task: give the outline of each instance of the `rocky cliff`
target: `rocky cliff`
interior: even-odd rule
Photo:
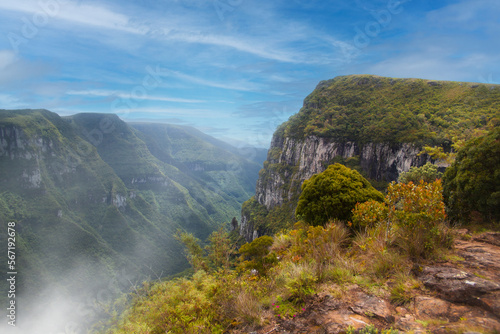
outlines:
[[[268,164],[276,164],[292,166],[293,172],[281,174],[270,168],[265,178],[260,178],[257,182],[256,192],[255,196],[257,201],[268,209],[281,205],[287,200],[291,201],[302,183],[313,175],[324,171],[328,165],[336,160],[347,160],[351,158],[357,158],[361,168],[369,178],[376,180],[384,180],[391,181],[396,180],[399,174],[404,171],[408,171],[410,167],[423,165],[428,160],[428,156],[424,155],[418,156],[422,148],[410,143],[404,143],[397,145],[392,145],[385,143],[372,143],[360,144],[355,142],[337,143],[335,139],[310,136],[302,140],[284,137],[277,133],[271,142],[270,152],[276,151],[280,152],[277,158],[269,157]]]
[[[333,138],[310,136],[303,139],[297,139],[283,136],[278,132],[273,137],[267,160],[257,182],[255,195],[253,200],[265,208],[265,212],[278,211],[285,205],[285,213],[280,212],[278,218],[292,219],[302,183],[313,175],[322,172],[331,164],[335,162],[353,163],[365,176],[374,181],[388,182],[397,180],[400,173],[409,170],[411,166],[421,166],[431,159],[426,155],[419,155],[423,148],[411,143],[403,143],[395,145],[388,143],[363,143],[351,142],[339,143]],[[250,241],[268,232],[268,228],[251,217],[251,213],[244,209],[240,226],[240,232],[246,240]],[[281,226],[284,222],[278,222]]]
[[[383,189],[387,183],[396,180],[401,172],[408,171],[411,166],[420,166],[431,160],[428,155],[420,153],[425,145],[442,147],[445,151],[450,150],[454,141],[470,137],[474,132],[493,127],[499,122],[500,86],[412,79],[396,79],[362,75],[352,75],[321,82],[305,100],[302,109],[276,130],[263,168],[260,172],[254,197],[243,205],[240,232],[248,241],[264,234],[275,232],[281,228],[290,226],[294,221],[294,214],[303,181],[326,169],[328,165],[338,162],[359,170],[376,188]]]

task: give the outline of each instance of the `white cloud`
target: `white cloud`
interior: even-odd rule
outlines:
[[[25,104],[24,104],[15,97],[5,94],[0,94],[0,109],[15,109],[19,108],[26,107]]]
[[[53,0],[47,3],[56,3],[54,7],[44,7],[41,2],[35,0],[13,1],[0,0],[0,9],[22,12],[40,16],[44,15],[51,19],[62,20],[75,24],[80,24],[93,27],[142,35],[157,41],[172,41],[228,48],[265,59],[294,64],[321,64],[342,61],[342,54],[351,46],[330,36],[319,37],[320,33],[298,23],[286,22],[267,11],[268,18],[267,23],[260,27],[262,20],[259,16],[247,18],[253,27],[243,33],[238,33],[234,30],[221,30],[221,27],[206,19],[200,19],[199,13],[184,12],[179,16],[172,16],[164,17],[155,12],[132,13],[128,15],[118,12],[113,9],[94,3],[66,0]],[[321,50],[313,53],[308,50],[302,50],[296,45],[305,45],[311,42],[311,35],[315,40],[313,44],[320,43]],[[126,40],[126,45],[131,46],[130,42]],[[268,33],[273,30],[273,34]]]
[[[173,76],[186,81],[204,86],[212,87],[217,88],[240,91],[258,91],[264,88],[260,86],[260,85],[246,81],[230,82],[226,83],[222,83],[213,81],[190,75],[177,71],[169,70],[168,72]]]
[[[498,33],[498,27],[500,26],[500,22],[498,19],[498,15],[500,15],[500,3],[496,0],[476,0],[474,1],[462,0],[439,9],[432,11],[427,14],[427,21],[435,25],[443,25],[449,27],[450,25],[454,25],[464,30],[470,30],[482,27],[496,27]]]
[[[126,99],[131,98],[132,93],[125,93],[116,91],[104,90],[81,90],[79,91],[75,90],[72,90],[65,93],[71,95],[91,96],[100,97],[118,97]],[[187,99],[171,97],[160,96],[156,96],[144,95],[136,98],[140,100],[155,101],[168,102],[191,103],[203,103],[208,101],[203,100],[191,99]]]
[[[68,21],[74,23],[108,29],[123,31],[136,34],[145,34],[148,30],[144,27],[133,26],[129,17],[123,14],[115,12],[107,8],[94,4],[83,4],[78,1],[56,0],[46,2],[33,0],[14,1],[4,0],[0,2],[0,8],[4,10],[23,12],[33,15],[30,20],[36,24],[37,20],[44,22],[43,20],[58,19]]]
[[[375,74],[383,76],[414,78],[441,80],[464,81],[481,81],[482,77],[491,75],[493,71],[498,71],[498,68],[494,69],[489,68],[487,64],[494,63],[494,59],[487,55],[478,53],[466,55],[458,58],[447,52],[438,53],[433,49],[386,59],[378,63],[364,67],[359,66],[359,70],[365,73]],[[497,62],[500,61],[500,57],[497,57]]]
[[[15,62],[16,60],[16,56],[14,52],[9,50],[0,50],[0,70],[2,70],[4,69]]]
[[[243,52],[251,54],[267,59],[284,62],[297,63],[303,62],[301,60],[296,58],[294,52],[287,52],[268,45],[264,45],[261,41],[252,40],[243,36],[235,37],[224,35],[206,34],[189,32],[177,32],[173,33],[169,32],[165,34],[165,38],[172,40],[180,41],[188,43],[196,43],[231,48]]]
[[[194,118],[219,119],[232,117],[226,113],[222,112],[218,112],[210,109],[200,109],[178,108],[166,108],[158,107],[142,108],[134,108],[126,109],[126,112],[121,113],[117,113],[122,119],[132,120],[137,117],[132,117],[135,115],[139,116],[143,116],[146,114],[157,114],[161,116],[167,116],[171,117],[175,116],[179,116],[183,118],[189,117]]]

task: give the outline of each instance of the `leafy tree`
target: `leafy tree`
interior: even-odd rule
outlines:
[[[186,256],[188,261],[195,271],[202,270],[208,271],[208,268],[204,254],[204,251],[200,244],[200,240],[190,233],[185,232],[178,230],[175,236],[176,239],[184,244],[186,251]]]
[[[442,177],[442,173],[438,171],[438,167],[428,161],[424,166],[418,167],[414,167],[416,166],[411,167],[409,171],[401,173],[398,179],[398,183],[408,183],[410,182],[417,183],[421,180],[428,183],[432,182]]]
[[[273,243],[273,238],[269,236],[263,236],[253,240],[251,243],[247,243],[242,246],[239,251],[241,255],[242,267],[250,269],[256,269],[259,273],[264,275],[272,264],[276,262],[276,256],[271,254],[270,253],[270,248]]]
[[[383,201],[383,195],[378,191],[359,173],[340,164],[336,163],[328,167],[324,172],[314,175],[308,180],[304,181],[296,212],[296,216],[311,225],[323,225],[331,219],[336,219],[347,220],[351,218],[352,210],[358,202],[363,202],[371,200]]]
[[[230,268],[231,262],[231,258],[234,253],[235,255],[235,248],[232,242],[229,237],[229,233],[225,230],[223,226],[218,230],[213,232],[208,238],[209,242],[205,249],[208,251],[208,258],[216,270],[222,268],[226,270]]]
[[[446,216],[442,193],[442,187],[441,180],[437,180],[431,183],[427,183],[421,180],[417,185],[410,181],[408,184],[401,183],[397,184],[393,182],[389,185],[386,200],[388,207],[388,220],[392,226],[397,226],[397,242],[401,248],[413,258],[429,258],[438,248],[451,246],[451,239],[444,224]]]
[[[465,145],[457,154],[456,160],[446,171],[444,177],[444,196],[450,218],[456,221],[467,221],[470,217],[472,212],[478,212],[482,218],[498,222],[500,219],[500,128],[496,128],[484,136],[470,140]]]

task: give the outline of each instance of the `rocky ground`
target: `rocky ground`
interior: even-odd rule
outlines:
[[[354,284],[344,287],[340,290],[331,285],[322,287],[320,292],[311,298],[303,312],[292,319],[272,319],[269,324],[259,330],[249,333],[258,334],[285,333],[345,333],[349,325],[351,330],[364,328],[368,325],[373,325],[380,330],[390,328],[406,333],[500,333],[500,233],[488,232],[472,237],[464,230],[459,230],[460,235],[455,242],[455,255],[452,260],[415,265],[412,272],[421,283],[421,288],[413,290],[415,294],[410,303],[400,306],[395,305],[390,302],[387,294],[377,292],[367,293],[367,289]]]

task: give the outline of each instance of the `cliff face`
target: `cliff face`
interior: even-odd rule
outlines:
[[[359,157],[359,164],[369,178],[377,180],[395,181],[402,171],[408,171],[410,167],[423,165],[428,160],[428,156],[417,156],[422,149],[410,143],[405,143],[394,146],[386,143],[375,143],[359,144],[354,142],[338,143],[334,139],[311,136],[301,140],[275,135],[271,144],[270,151],[281,151],[277,158],[270,158],[269,163],[289,166],[295,172],[282,174],[273,170],[269,171],[267,180],[262,178],[258,179],[255,196],[257,201],[268,209],[283,204],[285,200],[291,200],[296,194],[297,187],[312,176],[325,170],[327,166],[337,158],[345,159]]]
[[[254,200],[268,211],[287,204],[287,210],[293,214],[302,183],[315,174],[323,172],[328,166],[336,161],[345,161],[353,158],[367,177],[373,180],[390,182],[396,180],[401,172],[408,171],[411,166],[421,166],[431,159],[426,155],[419,155],[422,149],[413,143],[402,143],[397,145],[386,143],[366,143],[362,144],[354,142],[339,143],[334,138],[323,138],[315,136],[309,136],[304,139],[285,137],[277,132],[273,137],[265,167],[261,172],[257,184]],[[240,227],[240,234],[244,236],[247,241],[251,241],[267,231],[263,229],[259,229],[251,218],[249,212],[243,212]]]
[[[376,187],[381,188],[389,182],[397,180],[400,173],[408,170],[413,166],[422,166],[431,159],[428,155],[419,155],[425,145],[439,146],[448,151],[454,140],[466,140],[474,131],[487,129],[498,124],[498,111],[500,107],[500,86],[412,79],[396,79],[362,75],[353,75],[321,82],[305,100],[301,110],[278,128],[274,134],[264,167],[260,172],[254,197],[243,205],[240,232],[248,242],[264,234],[271,234],[294,223],[294,214],[303,181],[325,170],[329,165],[337,162],[358,170]]]
[[[0,157],[5,157],[11,160],[18,159],[28,161],[33,161],[32,168],[23,169],[19,181],[21,187],[32,188],[39,188],[41,184],[41,175],[39,163],[42,154],[47,153],[52,147],[52,142],[46,142],[41,138],[35,141],[34,140],[28,141],[22,130],[15,126],[9,126],[4,128],[0,128]]]

